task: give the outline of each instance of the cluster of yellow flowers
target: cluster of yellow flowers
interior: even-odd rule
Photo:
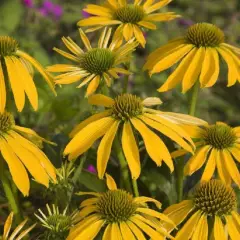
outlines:
[[[71,140],[63,151],[71,162],[91,148],[95,141],[102,137],[97,152],[97,172],[100,179],[105,178],[109,190],[103,193],[89,192],[80,192],[79,195],[92,195],[92,197],[83,201],[75,218],[76,223],[71,229],[67,240],[94,239],[104,229],[102,240],[140,240],[149,239],[156,240],[169,238],[179,240],[191,239],[195,240],[222,239],[240,240],[240,216],[237,211],[237,198],[231,186],[232,181],[240,188],[240,174],[235,162],[240,162],[240,127],[233,128],[221,122],[212,125],[194,116],[196,92],[200,88],[211,87],[216,83],[220,70],[219,57],[223,58],[228,67],[228,86],[234,85],[240,78],[240,49],[225,43],[224,34],[218,27],[209,23],[197,23],[188,28],[186,35],[172,40],[149,55],[144,67],[151,75],[165,70],[180,62],[158,91],[165,92],[182,82],[182,92],[184,93],[193,88],[193,103],[189,115],[179,113],[165,112],[151,108],[162,103],[159,98],[151,97],[143,99],[126,91],[112,98],[98,86],[105,85],[110,88],[114,79],[118,79],[120,73],[127,76],[132,73],[128,67],[132,53],[138,46],[145,47],[146,41],[143,33],[144,29],[156,30],[154,22],[169,21],[180,16],[172,12],[162,13],[154,13],[171,2],[171,0],[135,0],[132,4],[125,0],[107,0],[102,6],[90,4],[83,10],[93,15],[77,23],[79,27],[90,27],[85,32],[79,28],[80,37],[85,46],[85,50],[80,47],[69,37],[63,37],[62,40],[69,52],[54,47],[55,51],[75,63],[72,64],[58,64],[44,68],[33,58],[19,49],[17,41],[10,37],[4,36],[0,37],[0,149],[2,157],[6,162],[14,182],[23,195],[28,196],[30,185],[26,168],[38,183],[48,186],[50,181],[56,182],[56,170],[47,157],[30,138],[34,137],[40,141],[47,141],[30,129],[17,126],[11,113],[7,112],[7,97],[6,84],[9,80],[17,109],[20,113],[24,107],[26,94],[34,110],[38,110],[38,94],[33,79],[33,66],[41,74],[55,94],[55,85],[70,84],[80,81],[78,88],[87,85],[86,96],[90,105],[102,106],[102,110],[81,122],[70,133]],[[167,208],[163,213],[149,208],[147,202],[154,203],[159,210],[161,203],[153,198],[139,196],[135,184],[135,197],[130,193],[122,189],[118,189],[114,180],[106,171],[112,147],[120,148],[129,168],[134,185],[141,173],[141,164],[138,143],[135,137],[138,133],[142,138],[149,157],[160,167],[163,161],[173,173],[174,169],[173,159],[184,155],[193,154],[184,167],[184,175],[191,175],[205,166],[200,183],[196,186],[191,200],[184,200]],[[159,132],[174,141],[180,148],[170,153],[163,140],[155,132]],[[97,46],[93,47],[85,33],[102,29]],[[3,239],[8,239],[12,216],[11,214],[4,228]],[[54,77],[51,73],[62,73]],[[26,235],[27,231],[17,239]]]

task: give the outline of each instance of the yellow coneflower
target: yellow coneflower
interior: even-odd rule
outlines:
[[[151,74],[163,71],[169,68],[181,60],[180,64],[177,67],[162,86],[157,90],[161,92],[167,91],[175,87],[178,83],[182,82],[182,92],[185,93],[199,80],[201,87],[210,87],[214,85],[218,78],[220,69],[219,64],[220,55],[228,65],[228,87],[229,87],[235,84],[237,80],[240,81],[240,61],[238,56],[240,52],[240,49],[225,43],[224,34],[217,26],[207,23],[198,23],[189,27],[185,36],[171,41],[167,44],[154,51],[148,58],[144,68],[150,71]]]
[[[118,26],[114,35],[114,39],[122,40],[124,37],[126,41],[132,39],[133,35],[144,48],[146,41],[142,32],[142,28],[152,29],[153,30],[157,29],[156,25],[152,22],[157,22],[168,21],[172,20],[179,16],[173,12],[159,13],[152,13],[162,8],[172,1],[170,0],[164,0],[155,2],[151,0],[147,0],[142,4],[143,0],[135,0],[134,3],[129,3],[125,0],[112,0],[114,1],[107,0],[105,4],[101,6],[93,4],[88,4],[84,11],[94,15],[94,16],[79,21],[78,25],[82,27],[85,26],[95,26],[87,31],[94,31],[100,29],[104,26],[114,25]]]
[[[9,81],[13,94],[16,106],[19,112],[24,108],[25,102],[25,92],[34,110],[38,110],[38,95],[36,87],[33,81],[33,78],[31,74],[32,70],[32,65],[41,74],[55,94],[53,79],[51,75],[45,71],[39,62],[26,53],[19,49],[18,42],[14,39],[8,36],[0,36],[0,113],[3,113],[5,109],[7,97],[6,94],[6,82]]]
[[[135,50],[136,45],[137,47],[137,42],[132,39],[125,44],[119,47],[118,41],[112,41],[110,45],[109,44],[111,33],[111,29],[107,29],[105,28],[102,33],[99,39],[97,48],[92,48],[92,47],[87,37],[80,28],[80,36],[87,50],[85,53],[70,37],[67,38],[63,37],[62,39],[67,48],[70,50],[71,54],[56,48],[53,49],[63,56],[75,62],[75,65],[59,64],[48,67],[47,70],[51,72],[64,72],[64,73],[56,77],[56,84],[68,84],[76,82],[82,80],[81,84],[77,87],[80,88],[89,83],[87,90],[86,97],[94,93],[98,87],[101,81],[104,80],[107,86],[111,86],[112,78],[119,78],[118,74],[130,74],[130,72],[122,68],[118,67],[121,64],[130,60],[130,53]]]
[[[104,228],[103,240],[116,239],[137,240],[141,240],[145,239],[144,234],[148,235],[153,240],[157,240],[162,239],[166,236],[172,239],[172,237],[160,224],[160,220],[170,224],[174,227],[173,222],[163,214],[157,211],[147,208],[146,203],[151,202],[155,204],[159,210],[161,207],[161,203],[154,199],[142,196],[134,198],[131,194],[122,189],[118,189],[115,182],[112,177],[106,174],[108,191],[103,193],[87,192],[78,193],[81,195],[93,195],[93,197],[82,202],[80,206],[80,210],[76,218],[80,221],[78,224],[72,228],[68,237],[67,240],[76,240],[85,239],[92,240],[97,236],[100,230]]]
[[[187,218],[189,219],[186,222],[176,235],[175,240],[184,240],[188,239],[197,240],[206,240],[210,239],[221,240],[228,240],[226,239],[236,240],[240,239],[240,217],[237,211],[237,199],[233,189],[229,186],[225,185],[221,180],[210,180],[212,181],[202,183],[196,187],[192,200],[185,200],[177,204],[175,204],[167,208],[164,212],[177,226]],[[169,224],[163,223],[162,225],[170,232],[173,228]]]
[[[34,143],[30,141],[25,137],[22,137],[27,135],[44,140],[32,130],[28,128],[22,127],[16,125],[13,117],[10,113],[4,112],[6,113],[0,114],[0,151],[2,156],[7,163],[14,182],[18,188],[23,194],[24,196],[28,195],[30,186],[29,178],[27,173],[26,168],[34,178],[36,181],[48,187],[49,183],[49,179],[52,179],[55,183],[56,177],[55,169],[47,157]]]
[[[23,239],[36,225],[37,224],[34,224],[28,228],[23,231],[21,231],[24,226],[27,222],[27,219],[20,223],[12,233],[13,234],[9,235],[10,233],[11,228],[14,214],[11,212],[8,217],[4,225],[4,230],[2,238],[2,240],[15,240],[13,239],[19,240]]]
[[[151,109],[146,107],[162,103],[159,98],[148,98],[143,100],[136,96],[131,94],[126,94],[120,95],[113,99],[104,95],[96,94],[89,97],[89,103],[94,105],[103,106],[107,109],[88,118],[77,126],[75,128],[70,135],[73,138],[64,150],[64,154],[69,156],[69,160],[74,159],[89,149],[96,140],[103,136],[97,152],[97,168],[99,177],[103,178],[111,151],[112,144],[118,129],[122,129],[122,147],[133,178],[138,178],[141,170],[140,160],[138,146],[134,136],[133,127],[139,132],[143,139],[147,152],[154,162],[160,167],[163,160],[172,172],[174,169],[172,159],[168,150],[163,141],[152,130],[156,130],[170,138],[189,152],[193,152],[195,146],[190,137],[178,123],[199,124],[205,124],[205,122],[197,118],[182,114],[164,112]]]
[[[240,188],[240,174],[234,160],[240,162],[240,127],[232,128],[226,124],[218,121],[215,125],[204,126],[203,128],[194,127],[194,131],[188,133],[194,138],[197,147],[196,152],[190,159],[187,163],[184,170],[185,175],[191,175],[202,167],[206,162],[205,168],[201,180],[203,181],[207,181],[211,179],[217,167],[218,174],[221,180],[229,185],[231,182],[231,178]],[[179,150],[171,154],[173,157],[182,155],[187,152],[183,150]],[[190,132],[192,130],[189,128]]]

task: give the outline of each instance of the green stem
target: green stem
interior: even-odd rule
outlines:
[[[133,179],[132,180],[133,189],[135,197],[139,197],[139,192],[138,187],[137,180]]]
[[[15,198],[14,193],[11,188],[11,185],[9,180],[7,177],[4,167],[4,163],[2,158],[0,156],[0,171],[1,169],[0,177],[2,182],[4,193],[5,191],[5,195],[8,201],[9,206],[9,210],[13,212],[15,216],[17,224],[18,222],[19,224],[22,220],[21,212],[18,205],[16,199],[18,198]]]
[[[129,77],[129,75],[125,75],[124,77],[123,86],[123,93],[127,93],[128,91]],[[125,69],[128,70],[130,69],[130,63],[127,63]]]
[[[125,158],[123,153],[122,150],[118,137],[116,137],[114,141],[114,146],[117,156],[119,160],[121,173],[124,183],[126,190],[130,192],[131,194],[132,190],[130,180],[129,172],[128,169],[128,165]]]
[[[200,81],[196,82],[192,90],[192,91],[191,95],[190,100],[189,115],[194,116],[195,114],[197,101],[199,89],[199,82]]]
[[[184,174],[184,167],[185,163],[184,158],[183,156],[182,158],[180,158],[177,164],[176,173],[177,181],[176,179],[177,188],[178,202],[182,201],[183,197],[183,192]],[[189,115],[194,116],[195,114],[197,102],[198,95],[199,89],[199,81],[197,81],[193,87],[191,94],[190,101],[189,111]]]

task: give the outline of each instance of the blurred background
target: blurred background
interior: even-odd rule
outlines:
[[[157,31],[145,31],[147,42],[145,50],[139,47],[132,58],[131,69],[133,73],[130,78],[129,87],[130,91],[143,97],[156,96],[162,98],[161,110],[172,111],[184,113],[188,113],[188,94],[183,95],[180,88],[161,94],[156,91],[166,79],[171,71],[166,71],[149,78],[148,74],[141,71],[143,65],[148,54],[169,40],[182,35],[191,24],[199,22],[207,22],[215,24],[223,30],[226,36],[226,42],[236,46],[240,46],[240,0],[175,0],[162,10],[165,11],[174,11],[183,17],[167,23],[159,23]],[[89,16],[82,10],[87,3],[93,4],[102,2],[97,0],[0,0],[0,35],[10,35],[18,40],[20,48],[36,58],[44,67],[57,63],[70,63],[52,50],[54,46],[65,50],[61,40],[61,36],[69,36],[82,47],[76,23],[81,19]],[[58,147],[44,146],[45,151],[56,167],[60,167],[63,160],[61,156],[64,147],[68,141],[68,134],[74,125],[91,114],[96,110],[89,107],[84,96],[85,89],[76,89],[76,84],[61,87],[57,86],[58,96],[55,98],[42,78],[36,74],[35,80],[38,87],[40,107],[37,113],[28,105],[21,114],[15,113],[18,124],[32,128],[44,137],[57,143]],[[221,75],[216,85],[209,89],[204,89],[200,91],[197,111],[196,115],[212,123],[223,121],[233,126],[240,125],[240,84],[238,83],[232,87],[226,88],[227,65],[222,62]],[[142,191],[145,195],[174,196],[166,204],[173,202],[175,197],[171,184],[165,183],[164,194],[151,181],[163,181],[161,175],[146,170],[141,177]],[[26,206],[26,212],[33,212],[35,207],[31,207],[35,202],[38,207],[46,203],[38,203],[39,187],[32,189],[32,196],[24,202]],[[81,185],[96,191],[97,182],[87,175],[79,179]],[[87,167],[94,173],[96,151],[89,155]],[[117,93],[122,85],[122,77],[114,82],[114,89]],[[94,45],[99,36],[99,32],[95,32],[88,35]],[[1,222],[1,210],[5,208],[4,197],[0,194],[0,224]],[[117,164],[113,159],[113,167]]]

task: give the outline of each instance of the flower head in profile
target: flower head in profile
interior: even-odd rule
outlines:
[[[79,223],[72,228],[68,237],[67,240],[71,240],[84,239],[93,240],[103,228],[104,229],[103,240],[114,239],[145,239],[144,234],[148,235],[152,240],[162,239],[166,236],[172,239],[172,237],[160,224],[160,220],[169,224],[174,227],[174,223],[167,217],[163,214],[147,207],[146,203],[151,202],[155,204],[159,210],[161,203],[154,199],[147,197],[142,197],[142,196],[134,198],[131,194],[122,189],[118,189],[115,182],[112,177],[106,174],[107,180],[108,191],[103,193],[87,192],[81,192],[77,195],[92,195],[93,197],[82,202],[80,206],[80,210],[76,218],[78,219]]]
[[[19,49],[18,42],[14,39],[8,36],[0,36],[0,113],[4,112],[6,106],[7,96],[6,91],[7,86],[7,81],[9,81],[11,87],[15,102],[18,111],[22,111],[24,107],[25,103],[25,94],[26,94],[34,110],[38,110],[38,95],[36,87],[33,80],[32,73],[32,66],[41,74],[55,94],[53,79],[51,75],[45,71],[39,62],[26,53]]]
[[[23,231],[22,230],[26,223],[27,223],[27,219],[20,223],[10,235],[10,232],[13,220],[13,216],[14,216],[13,212],[11,212],[8,217],[4,225],[4,229],[2,237],[2,239],[0,235],[0,239],[5,240],[11,240],[15,239],[20,240],[24,238],[36,225],[37,224],[34,224],[28,228]]]
[[[158,27],[152,22],[158,22],[169,21],[174,19],[179,16],[173,12],[159,13],[154,13],[168,4],[172,0],[163,0],[155,2],[151,0],[146,0],[142,5],[142,0],[135,0],[134,3],[127,3],[127,0],[107,0],[104,5],[100,6],[94,4],[90,4],[83,10],[86,12],[95,15],[88,18],[79,21],[78,25],[82,27],[86,26],[93,27],[87,31],[94,31],[100,29],[105,26],[109,26],[113,25],[117,26],[117,28],[114,35],[114,39],[122,40],[123,38],[127,41],[131,39],[133,35],[144,48],[146,41],[143,34],[142,30],[143,28],[155,30]]]
[[[69,229],[74,225],[76,218],[77,211],[76,213],[76,211],[69,215],[67,212],[67,208],[64,209],[63,212],[60,212],[58,207],[57,206],[53,204],[51,210],[51,207],[47,204],[46,206],[47,210],[47,214],[44,214],[42,210],[38,208],[39,215],[37,214],[34,215],[40,220],[42,226],[46,229],[42,235],[43,235],[44,239],[51,240],[65,240],[69,232]]]
[[[197,118],[182,114],[163,112],[146,107],[160,104],[162,102],[157,98],[148,98],[144,100],[132,94],[125,94],[119,95],[113,99],[104,95],[96,94],[89,97],[89,103],[94,105],[103,106],[107,109],[90,117],[74,128],[70,135],[73,138],[64,150],[64,154],[69,156],[69,160],[75,159],[90,148],[97,139],[103,137],[98,148],[97,157],[97,169],[99,178],[103,178],[109,158],[113,141],[116,135],[118,130],[121,130],[122,147],[133,178],[139,178],[141,167],[138,146],[133,129],[140,133],[145,145],[147,153],[159,167],[163,160],[172,172],[174,169],[172,159],[166,146],[159,136],[153,131],[155,130],[165,135],[177,143],[187,151],[193,152],[195,146],[187,132],[181,127],[182,123],[193,124],[205,124],[205,122]]]
[[[240,81],[240,61],[238,56],[240,53],[240,49],[225,43],[224,33],[215,25],[207,23],[198,23],[189,27],[185,36],[173,40],[153,52],[148,58],[144,68],[145,70],[149,70],[150,74],[161,72],[171,67],[175,64],[179,62],[179,64],[163,85],[157,90],[161,92],[167,91],[173,88],[178,84],[182,82],[182,92],[185,93],[199,80],[201,87],[210,87],[214,85],[218,78],[220,69],[219,64],[220,57],[226,62],[228,69],[228,87],[235,85],[236,81]]]
[[[49,186],[49,180],[56,182],[56,176],[55,169],[45,154],[31,141],[25,135],[33,136],[43,141],[46,141],[39,136],[36,132],[28,128],[22,127],[16,125],[13,117],[10,113],[4,112],[6,113],[0,114],[0,151],[3,158],[8,165],[9,170],[12,176],[14,182],[18,188],[23,194],[24,196],[28,195],[30,186],[29,178],[26,169],[28,170],[33,177],[35,181],[39,182],[47,187]]]
[[[197,148],[195,153],[186,164],[184,169],[185,175],[191,175],[202,167],[206,162],[205,168],[201,180],[203,181],[207,181],[211,179],[216,169],[221,180],[227,184],[231,184],[231,178],[240,188],[240,174],[235,162],[235,161],[240,162],[240,127],[232,128],[226,124],[221,122],[217,122],[216,124],[212,125],[205,126],[202,128],[195,127],[188,131],[190,135],[194,138]],[[187,152],[180,150],[172,153],[172,157],[186,153]]]
[[[55,82],[58,84],[68,84],[80,81],[81,79],[81,84],[77,87],[80,88],[85,85],[88,84],[86,96],[88,96],[94,93],[98,87],[101,81],[105,81],[107,86],[111,86],[112,79],[116,79],[119,78],[119,73],[124,74],[130,74],[130,72],[122,68],[118,67],[121,63],[129,61],[131,52],[134,51],[136,46],[137,46],[137,42],[132,39],[127,43],[119,47],[119,41],[112,41],[109,46],[109,42],[111,35],[111,29],[107,29],[105,28],[102,33],[99,39],[97,48],[92,48],[92,47],[87,37],[80,28],[80,36],[87,50],[85,52],[69,37],[67,38],[63,37],[62,39],[64,43],[71,53],[71,54],[56,48],[53,49],[63,56],[73,61],[74,63],[73,65],[59,64],[48,67],[48,71],[53,72],[62,72],[63,74],[57,76]]]
[[[240,238],[240,217],[237,211],[237,199],[234,191],[231,187],[226,185],[220,180],[211,180],[207,182],[203,182],[197,186],[194,192],[192,200],[185,200],[177,204],[175,204],[167,208],[164,212],[176,225],[181,224],[184,220],[188,219],[179,231],[174,239],[177,240],[195,239],[208,240],[208,239],[225,240],[229,239],[236,240]],[[168,224],[164,223],[162,224],[169,232],[174,228]],[[213,235],[209,235],[211,231]]]

